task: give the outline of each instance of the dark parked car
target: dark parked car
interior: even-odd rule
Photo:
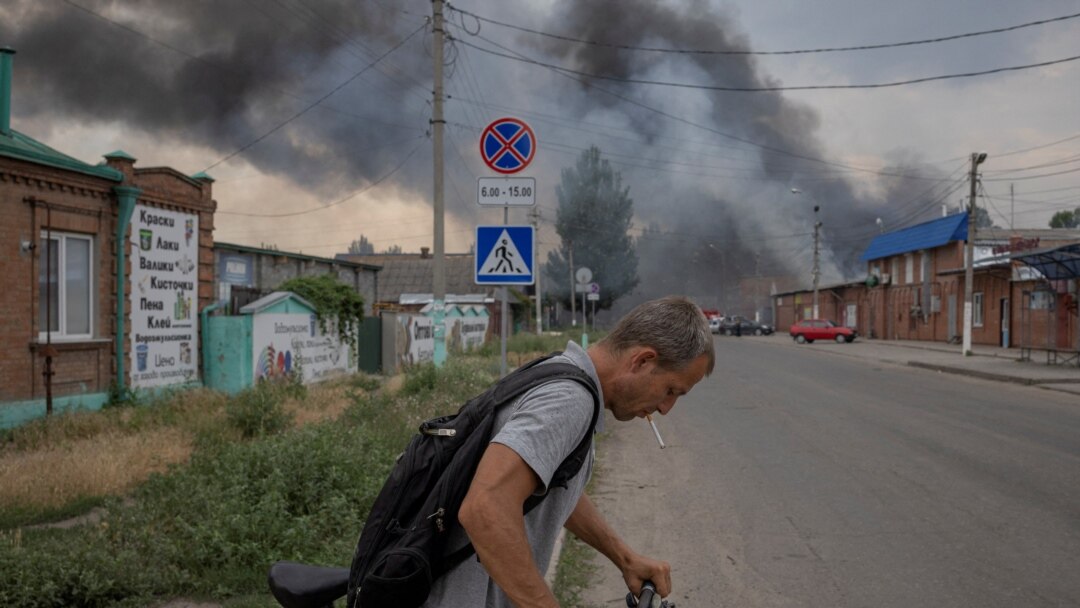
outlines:
[[[723,334],[728,336],[737,335],[754,335],[759,336],[772,334],[775,330],[771,325],[765,324],[750,320],[741,318],[734,318],[730,320],[726,320],[721,329]]]
[[[837,325],[831,321],[818,319],[809,319],[798,322],[791,326],[789,333],[796,342],[801,343],[812,342],[817,339],[834,340],[839,343],[850,343],[857,337],[854,329]]]

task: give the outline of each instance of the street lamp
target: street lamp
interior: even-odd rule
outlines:
[[[814,230],[813,266],[812,270],[813,282],[813,300],[812,317],[816,319],[820,318],[819,311],[819,279],[820,275],[819,256],[819,239],[822,222],[817,219],[820,209],[820,205],[814,204],[814,211],[815,215]],[[795,195],[804,194],[799,188],[790,188],[791,193]],[[814,199],[808,196],[812,201]]]
[[[971,165],[969,178],[970,182],[970,189],[968,211],[968,219],[965,268],[965,290],[962,349],[964,355],[971,355],[973,312],[973,269],[974,263],[973,259],[975,234],[975,205],[977,174],[978,166],[986,160],[987,152],[971,153]]]

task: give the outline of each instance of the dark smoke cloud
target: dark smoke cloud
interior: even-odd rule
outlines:
[[[855,193],[856,173],[809,159],[829,158],[819,137],[820,121],[814,110],[779,93],[730,93],[687,91],[603,80],[571,79],[460,47],[449,53],[448,92],[457,97],[487,97],[487,101],[560,116],[568,123],[592,115],[601,123],[625,124],[640,146],[555,126],[539,135],[582,149],[595,142],[604,153],[656,158],[671,157],[672,134],[725,145],[702,153],[750,160],[742,163],[704,157],[698,163],[731,169],[740,179],[708,176],[726,169],[689,169],[689,175],[621,166],[635,204],[636,226],[656,225],[639,240],[641,286],[631,300],[675,292],[729,301],[741,276],[796,276],[809,285],[808,236],[814,221],[813,202],[821,203],[828,276],[855,277],[863,269],[858,257],[882,216],[888,228],[912,214],[912,208],[892,209],[882,201],[906,201],[927,187],[926,182],[889,178]],[[111,124],[152,134],[164,142],[203,146],[218,153],[207,165],[245,145],[335,87],[420,25],[428,3],[410,3],[404,17],[397,2],[210,0],[71,0],[185,52],[177,52],[59,1],[17,0],[0,8],[0,43],[17,48],[15,118],[41,122]],[[393,78],[374,70],[241,156],[264,172],[284,176],[330,199],[388,172],[428,128],[431,74],[430,31],[424,31],[392,55],[382,66]],[[537,27],[575,37],[638,46],[748,50],[752,44],[733,18],[702,0],[666,4],[649,0],[561,0]],[[538,59],[616,77],[755,87],[777,84],[750,56],[649,54],[574,44],[487,28]],[[447,150],[448,213],[471,220],[477,213],[472,191],[476,134],[451,125]],[[430,195],[430,156],[417,155],[391,182],[425,201]],[[543,191],[554,192],[560,169],[573,164],[573,156],[556,156],[549,147],[535,169]],[[447,103],[448,121],[481,126],[498,110],[479,110],[452,97]],[[526,9],[477,5],[476,11],[521,23]],[[626,99],[633,99],[702,125],[696,128],[665,118]],[[918,163],[914,157],[897,160],[896,174]],[[469,33],[451,23],[451,32],[463,38]],[[758,143],[750,147],[718,133]],[[803,190],[805,199],[790,194],[792,186]]]
[[[787,99],[781,92],[753,93],[707,92],[708,117],[697,121],[706,127],[705,135],[721,132],[761,145],[753,151],[758,160],[754,183],[723,188],[724,195],[710,194],[696,185],[673,186],[673,196],[661,201],[636,199],[636,208],[643,221],[658,220],[667,234],[646,234],[638,243],[657,255],[641,254],[642,298],[677,291],[729,302],[740,276],[809,275],[805,262],[806,236],[777,242],[775,236],[812,231],[815,203],[821,203],[820,217],[831,235],[846,236],[825,244],[827,258],[836,267],[834,274],[853,277],[863,269],[858,257],[867,241],[849,238],[853,232],[865,233],[881,213],[881,198],[856,197],[852,184],[835,173],[841,169],[810,160],[827,158],[818,136],[819,118],[811,108]],[[752,50],[748,39],[726,15],[697,0],[677,6],[645,0],[626,0],[616,3],[562,1],[548,27],[575,38],[622,45],[729,51]],[[782,84],[763,73],[751,55],[664,54],[639,52],[546,39],[541,48],[580,72],[643,80],[691,81],[695,70],[700,83],[730,87],[761,87]],[[598,104],[641,117],[633,122],[644,140],[650,142],[671,123],[653,116],[642,117],[642,110],[617,97],[597,92],[597,88],[615,92],[627,99],[647,99],[656,89],[647,85],[584,78],[575,86],[588,94],[581,97],[580,104]],[[805,197],[797,199],[789,192],[793,186],[803,191]],[[745,150],[746,146],[721,137],[717,140]],[[691,269],[682,275],[672,269]]]
[[[22,118],[63,117],[85,123],[120,122],[167,139],[216,149],[222,157],[255,140],[358,71],[408,32],[385,11],[369,3],[327,0],[316,3],[229,2],[154,0],[121,3],[104,0],[78,0],[76,4],[157,40],[159,44],[66,3],[25,1],[8,9],[13,17],[0,23],[0,42],[18,50],[15,78],[15,108]],[[403,151],[400,146],[386,154],[386,123],[400,123],[409,93],[373,70],[324,104],[341,112],[317,107],[272,137],[282,140],[252,147],[243,157],[267,171],[288,171],[300,184],[317,185],[332,171],[352,170],[365,177],[378,173]],[[392,61],[414,72],[424,58],[422,52],[394,54]],[[391,99],[364,92],[374,81]],[[413,103],[422,107],[424,90],[413,88]],[[413,120],[416,135],[422,134],[424,124]],[[310,142],[318,142],[330,150],[310,148]],[[422,49],[417,35],[411,50]],[[360,43],[376,54],[360,49]]]

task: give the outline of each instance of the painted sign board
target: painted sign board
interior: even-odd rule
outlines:
[[[252,256],[246,254],[220,253],[218,260],[218,282],[245,287],[254,287],[254,260]]]
[[[400,367],[406,367],[420,363],[432,361],[434,357],[434,343],[433,320],[423,315],[414,315],[402,314],[397,316],[396,343],[397,362]]]
[[[324,334],[314,314],[276,313],[260,313],[253,316],[252,340],[253,352],[253,377],[255,381],[283,377],[298,371],[304,384],[316,382],[356,371],[357,367],[349,346],[340,340],[336,328],[329,324]]]
[[[130,250],[130,294],[131,386],[135,388],[151,388],[191,382],[198,379],[198,233],[198,216],[136,204],[131,223]]]

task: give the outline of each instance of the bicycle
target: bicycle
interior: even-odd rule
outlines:
[[[288,561],[278,561],[271,566],[268,577],[268,582],[273,596],[283,608],[333,608],[333,602],[347,595],[349,568],[316,566]],[[628,608],[675,608],[674,604],[661,599],[656,594],[655,587],[651,581],[646,581],[643,585],[640,597],[635,599],[631,592],[627,594],[626,601]]]

